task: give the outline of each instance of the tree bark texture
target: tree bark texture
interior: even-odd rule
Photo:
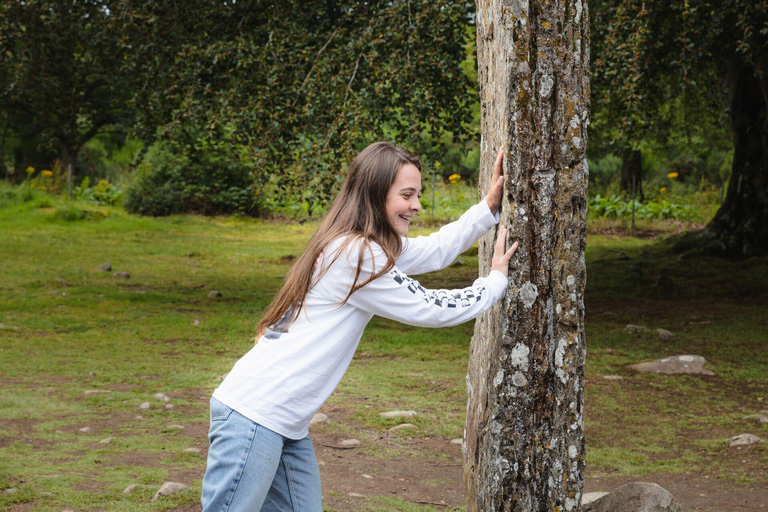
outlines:
[[[504,146],[505,193],[501,211],[501,224],[508,226],[508,245],[517,239],[521,245],[512,260],[507,298],[477,320],[467,376],[468,402],[464,442],[464,475],[469,511],[579,511],[584,479],[583,388],[586,351],[583,296],[586,281],[585,260],[588,170],[585,147],[590,115],[588,4],[582,0],[478,0],[476,17],[482,128],[480,190],[487,191],[497,150]],[[480,241],[480,274],[489,273],[495,233],[490,233]]]
[[[734,140],[734,154],[732,172],[725,201],[706,230],[713,239],[708,249],[713,252],[744,256],[759,256],[768,254],[768,76],[758,77],[753,67],[742,64],[734,59],[729,65],[729,77],[731,96],[731,123]]]

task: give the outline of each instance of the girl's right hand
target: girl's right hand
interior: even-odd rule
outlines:
[[[519,245],[517,241],[513,243],[509,250],[505,250],[506,242],[506,227],[501,225],[495,245],[492,260],[492,265],[491,270],[496,270],[500,272],[505,276],[508,277],[509,265],[509,261]]]

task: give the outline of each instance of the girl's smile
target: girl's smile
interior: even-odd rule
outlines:
[[[388,192],[386,202],[386,214],[389,221],[397,233],[402,236],[407,235],[410,222],[414,215],[422,210],[419,198],[421,191],[421,173],[414,164],[405,164],[399,170]]]

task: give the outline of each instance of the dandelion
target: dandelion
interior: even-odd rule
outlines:
[[[677,178],[679,174],[676,172],[672,172],[667,175],[668,178],[673,179]]]
[[[461,180],[461,176],[458,174],[451,174],[448,179],[451,184],[456,184]]]
[[[437,168],[441,167],[441,162],[436,162],[435,165],[436,169]]]
[[[34,167],[30,166],[26,168],[26,172],[29,174],[31,174],[35,172],[35,171]]]
[[[665,188],[667,187],[662,187],[660,190],[660,192],[665,193],[667,189]]]
[[[42,170],[41,173],[42,176],[44,176],[48,177],[53,176],[53,172],[49,170]]]

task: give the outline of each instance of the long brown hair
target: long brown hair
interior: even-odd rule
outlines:
[[[345,238],[344,244],[332,257],[334,261],[349,243],[360,241],[357,267],[354,280],[348,294],[341,304],[345,303],[354,292],[392,269],[396,259],[402,251],[402,242],[400,236],[389,221],[386,212],[386,201],[389,190],[399,170],[403,165],[412,164],[421,171],[420,161],[413,153],[390,142],[378,142],[370,145],[357,155],[349,166],[346,181],[304,252],[288,272],[282,286],[257,326],[257,337],[262,336],[269,327],[278,323],[285,329],[298,318],[305,298],[314,283],[322,274],[314,275],[315,261],[330,243],[339,238]],[[362,283],[358,283],[360,269],[371,242],[377,243],[384,251],[388,258],[385,266]]]

